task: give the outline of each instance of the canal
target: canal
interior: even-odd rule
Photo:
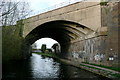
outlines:
[[[94,74],[85,70],[80,69],[75,67],[63,64],[62,64],[58,62],[52,58],[46,57],[36,54],[31,54],[33,55],[29,58],[31,59],[21,61],[13,62],[14,63],[9,63],[5,65],[3,65],[3,70],[2,79],[4,80],[8,80],[10,78],[18,78],[22,80],[25,79],[33,80],[40,79],[48,79],[46,80],[53,79],[51,80],[56,79],[62,79],[66,78],[68,79],[73,78],[71,79],[76,78],[96,78],[96,80],[104,80],[108,79],[99,75]]]

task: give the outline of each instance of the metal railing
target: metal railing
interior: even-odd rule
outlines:
[[[60,3],[55,5],[41,10],[37,12],[32,13],[34,14],[29,15],[29,17],[39,14],[41,14],[49,11],[63,7],[74,3],[86,1],[87,0],[68,0],[68,1]]]

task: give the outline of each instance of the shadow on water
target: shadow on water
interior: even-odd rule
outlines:
[[[98,80],[110,80],[110,79],[100,76],[84,70],[74,67],[62,64],[53,59],[48,57],[44,57],[40,55],[36,54],[32,54],[31,58],[30,59],[17,62],[13,62],[5,64],[3,64],[3,67],[2,80],[7,80],[11,79],[18,78],[22,80],[24,79],[35,80],[40,80],[38,79],[45,80],[54,80],[52,79],[56,80],[57,78],[57,80],[61,79],[63,80],[63,79],[67,80],[69,79],[73,80],[73,78],[82,79],[84,78],[85,79],[91,78],[93,80],[93,79]]]

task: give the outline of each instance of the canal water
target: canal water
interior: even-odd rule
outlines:
[[[104,80],[108,79],[99,75],[94,74],[85,70],[80,69],[72,66],[62,64],[58,62],[52,58],[46,57],[36,54],[32,54],[32,55],[29,60],[20,61],[12,63],[8,63],[7,65],[3,65],[3,71],[2,78],[3,80],[7,80],[11,78],[18,78],[22,80],[24,79],[35,80],[41,80],[39,79],[45,80],[43,79],[52,80],[60,79],[64,80],[62,79],[68,80],[68,78],[71,79],[76,78],[80,78],[80,79],[85,78],[87,78],[85,79],[90,78],[98,80]]]

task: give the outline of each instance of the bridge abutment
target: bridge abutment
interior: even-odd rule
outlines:
[[[102,65],[115,67],[119,67],[120,66],[119,62],[120,64],[120,57],[119,59],[120,55],[119,46],[120,45],[119,40],[120,36],[119,38],[120,28],[120,12],[119,7],[120,9],[120,3],[114,2],[116,3],[111,2],[108,6],[102,6],[102,19],[101,23],[102,21],[102,26],[101,31],[98,32],[95,37],[90,38],[82,40],[77,40],[72,43],[69,43],[69,49],[67,49],[68,53],[67,51],[66,58],[67,58],[72,61],[77,61],[79,63],[84,62],[96,64]],[[103,32],[102,30],[103,27]]]

